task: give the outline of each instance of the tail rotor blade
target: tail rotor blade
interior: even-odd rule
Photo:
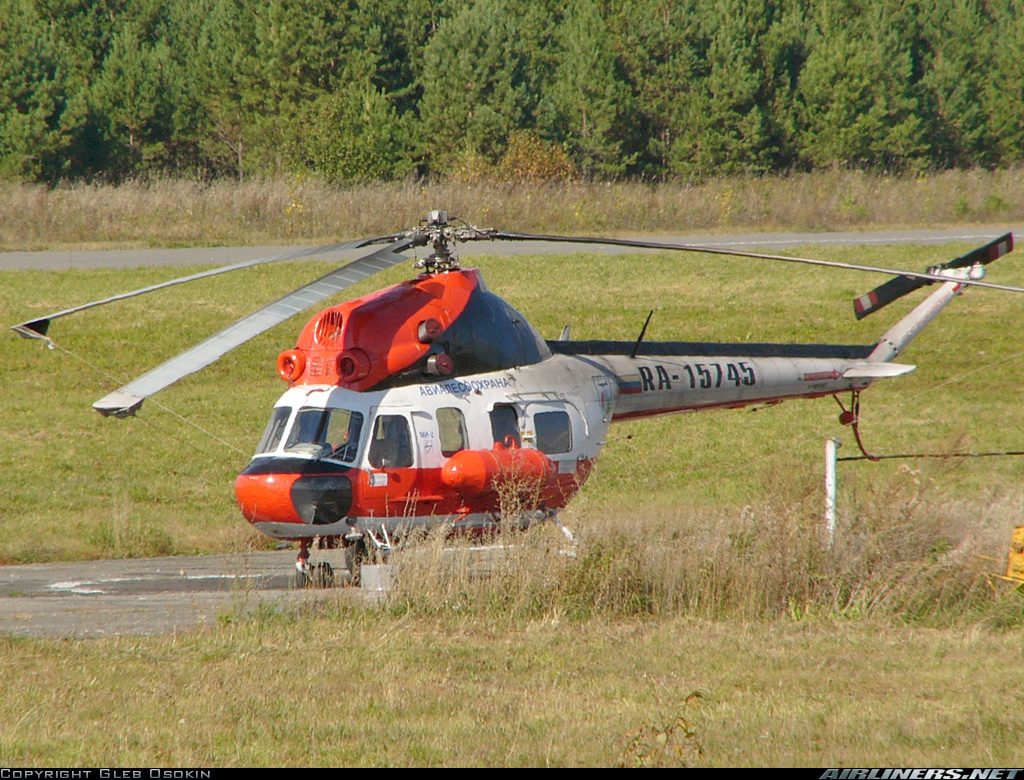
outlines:
[[[904,296],[924,286],[932,284],[937,280],[919,276],[898,276],[854,300],[855,315],[858,320],[862,319]],[[1014,242],[1012,233],[1007,233],[982,246],[975,249],[953,260],[928,269],[928,274],[939,274],[944,270],[970,267],[976,265],[986,265],[1013,250]]]
[[[1013,233],[1007,233],[982,246],[977,248],[966,254],[938,267],[941,268],[954,268],[967,267],[977,264],[986,265],[1011,252],[1014,247]]]
[[[924,279],[899,276],[884,283],[878,287],[854,300],[855,315],[858,320],[862,319],[898,299],[932,282]]]

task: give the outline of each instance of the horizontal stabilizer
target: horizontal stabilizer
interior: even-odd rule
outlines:
[[[922,287],[942,280],[937,278],[931,279],[914,276],[898,276],[854,300],[855,315],[858,321],[904,296]],[[938,277],[944,270],[969,267],[977,265],[986,265],[1013,250],[1013,233],[1008,233],[949,262],[928,269],[927,272]]]
[[[853,379],[871,379],[895,377],[909,373],[916,369],[915,365],[898,364],[887,362],[862,362],[855,365],[843,372],[843,377]]]

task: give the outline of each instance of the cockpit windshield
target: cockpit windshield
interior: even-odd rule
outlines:
[[[257,454],[273,452],[280,444],[283,434],[292,411],[292,407],[276,407],[257,448]]]
[[[356,459],[363,422],[363,414],[342,409],[326,409],[302,408],[296,415],[284,447],[286,453],[312,454],[318,457],[328,457],[346,462],[352,462]]]
[[[311,455],[318,458],[329,458],[348,463],[354,462],[357,456],[364,418],[361,413],[340,409],[302,408],[296,413],[284,444],[284,452],[292,454]],[[259,453],[266,453],[276,450],[282,439],[291,410],[286,407],[276,409],[260,444]]]

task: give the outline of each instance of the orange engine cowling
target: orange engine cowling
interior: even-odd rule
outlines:
[[[505,480],[521,480],[525,487],[544,487],[552,483],[556,472],[554,464],[540,451],[515,447],[505,448],[498,442],[492,450],[463,450],[452,456],[441,469],[441,478],[445,485],[456,490],[463,496],[474,497],[483,495],[494,490],[497,484]]]

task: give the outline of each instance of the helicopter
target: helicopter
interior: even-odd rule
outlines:
[[[426,247],[411,279],[320,311],[303,327],[295,346],[280,353],[275,368],[288,387],[276,403],[254,454],[235,481],[235,495],[243,517],[255,529],[275,539],[299,543],[294,582],[299,586],[330,586],[335,580],[330,564],[310,562],[314,547],[343,547],[351,581],[358,584],[361,561],[371,552],[385,556],[410,533],[444,527],[451,533],[481,534],[548,521],[560,526],[558,514],[587,481],[613,422],[677,413],[773,404],[791,399],[851,395],[839,421],[852,427],[859,445],[859,394],[876,380],[901,376],[916,366],[893,362],[945,306],[971,285],[1024,292],[1017,288],[983,282],[988,264],[1014,249],[1011,232],[923,273],[742,251],[637,240],[539,235],[478,228],[435,209],[417,227],[398,233],[247,261],[117,295],[12,326],[21,336],[45,340],[53,319],[211,275],[337,250],[383,246],[278,299],[93,404],[103,416],[132,417],[148,397],[263,332],[363,279],[408,260],[404,253]],[[572,340],[568,326],[558,339],[546,340],[517,309],[489,290],[479,270],[461,267],[456,245],[472,241],[542,241],[729,255],[884,273],[893,278],[853,301],[859,320],[923,286],[939,287],[871,345],[647,341],[649,317],[634,341]]]

